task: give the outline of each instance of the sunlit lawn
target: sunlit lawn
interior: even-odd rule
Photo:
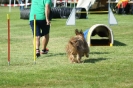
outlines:
[[[28,20],[20,19],[20,13],[18,7],[13,7],[10,13],[8,7],[0,7],[0,64],[0,88],[25,88],[23,87],[30,88],[133,88],[133,15],[120,15],[114,14],[118,22],[118,25],[110,26],[108,24],[108,14],[89,14],[87,19],[76,19],[76,26],[66,26],[66,19],[53,19],[51,22],[50,40],[48,46],[49,50],[50,50],[48,54],[44,55],[36,59],[36,64],[34,64],[33,51],[32,38],[33,40],[32,34]],[[90,46],[90,58],[83,57],[82,60],[85,60],[85,63],[79,64],[71,64],[67,58],[65,51],[65,47],[69,38],[73,36],[75,28],[81,29],[84,31],[95,24],[103,24],[107,25],[112,29],[114,36],[114,44],[112,47],[106,46]],[[11,15],[10,16],[11,42],[11,50],[10,65],[8,66],[8,54],[7,45],[8,47],[7,38],[8,40],[7,33],[7,14]]]

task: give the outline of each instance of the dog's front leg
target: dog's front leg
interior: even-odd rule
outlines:
[[[88,59],[89,55],[88,52],[87,54],[86,52],[85,55]]]
[[[81,63],[81,57],[78,53],[77,56],[77,63]]]
[[[71,62],[71,63],[75,62],[74,58],[75,58],[73,54],[71,54],[69,58]]]

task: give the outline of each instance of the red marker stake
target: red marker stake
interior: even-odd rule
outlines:
[[[8,26],[8,65],[10,65],[10,19],[9,14],[7,14],[7,18]]]

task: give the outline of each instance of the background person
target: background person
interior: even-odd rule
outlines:
[[[119,0],[116,6],[117,6],[117,8],[119,11],[119,13],[124,14],[129,12],[129,5],[128,4],[129,0]]]
[[[42,49],[41,53],[43,54],[47,54],[48,53],[48,49],[46,48],[49,41],[50,24],[50,18],[49,20],[50,12],[50,8],[52,4],[51,0],[32,0],[32,2],[31,7],[29,21],[30,19],[30,25],[32,30],[33,36],[34,34],[34,15],[36,15],[36,56],[39,57],[40,55],[40,39],[42,36]]]
[[[20,11],[24,9],[24,6],[25,0],[17,0],[19,5],[20,5]]]

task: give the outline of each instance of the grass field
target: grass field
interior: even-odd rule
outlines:
[[[85,30],[89,28],[95,24],[104,24],[108,25],[108,14],[89,14],[87,19],[76,19],[76,26],[65,26],[66,19],[53,19],[51,23],[50,40],[48,46],[49,50],[50,50],[48,54],[44,55],[36,59],[36,64],[34,64],[33,53],[32,37],[32,33],[29,25],[29,21],[20,19],[20,13],[18,7],[13,7],[10,13],[8,7],[0,7],[0,88],[133,88],[133,15],[120,15],[114,14],[118,22],[118,25],[108,26],[112,29],[114,36],[114,46],[111,47],[107,46],[91,46],[90,51],[89,58],[82,58],[82,60],[85,60],[85,63],[77,64],[73,64],[68,61],[65,51],[65,47],[69,38],[73,36],[76,28]],[[7,59],[8,55],[7,48],[7,21],[6,14],[10,14],[11,44],[11,59],[9,67]]]

